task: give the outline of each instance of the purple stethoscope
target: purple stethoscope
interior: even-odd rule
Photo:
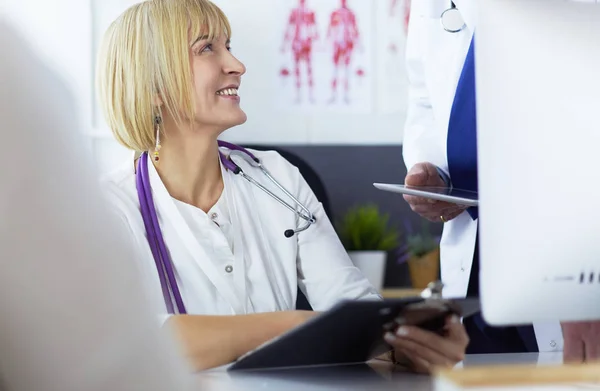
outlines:
[[[175,314],[175,305],[179,314],[187,314],[186,310],[177,284],[171,259],[166,247],[159,223],[152,195],[148,170],[148,152],[143,152],[138,161],[136,176],[136,186],[143,220],[149,244],[158,272],[164,298],[169,314]],[[230,156],[226,156],[219,150],[220,160],[224,167],[236,175],[240,175],[249,182],[256,186],[293,212],[301,219],[305,221],[304,225],[295,229],[289,229],[284,232],[285,237],[289,238],[305,230],[315,223],[316,219],[311,211],[301,203],[276,180],[271,175],[264,167],[259,159],[246,149],[224,141],[218,141],[218,146],[230,149]],[[232,160],[232,156],[240,156],[252,166],[260,169],[265,176],[278,188],[290,198],[300,210],[292,206],[248,175]]]

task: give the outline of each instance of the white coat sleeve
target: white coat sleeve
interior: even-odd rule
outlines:
[[[297,169],[293,167],[298,182],[298,199],[312,212],[318,221],[306,230],[298,234],[298,250],[297,263],[299,287],[306,296],[313,309],[317,311],[326,310],[342,299],[381,299],[380,295],[358,268],[354,266],[324,210],[323,206]]]
[[[2,91],[8,97],[0,107],[1,114],[0,139],[5,147],[0,154],[0,369],[1,388],[13,391],[45,390],[50,391],[77,390],[81,391],[184,390],[191,386],[188,370],[177,354],[174,342],[156,326],[141,287],[134,282],[140,279],[130,260],[134,249],[122,238],[123,233],[105,205],[89,155],[84,151],[85,141],[77,129],[76,107],[64,84],[41,63],[15,28],[0,20],[0,46],[3,50],[0,72]]]
[[[447,173],[446,153],[443,149],[446,144],[440,142],[438,132],[434,132],[435,122],[434,113],[428,91],[424,51],[426,50],[428,22],[425,15],[428,1],[412,1],[406,48],[406,67],[409,83],[407,117],[404,128],[403,145],[403,158],[408,171],[417,163],[426,162],[434,164],[445,173]]]

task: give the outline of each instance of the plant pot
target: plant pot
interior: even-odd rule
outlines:
[[[353,263],[365,276],[377,291],[381,291],[383,286],[385,269],[387,257],[387,253],[384,251],[350,251],[349,255]]]
[[[438,248],[420,257],[411,257],[408,261],[409,270],[413,287],[416,289],[425,289],[430,282],[435,281],[439,279],[440,261],[440,250]]]

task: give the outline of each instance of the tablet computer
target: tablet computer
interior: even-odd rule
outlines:
[[[417,186],[410,186],[402,184],[374,183],[373,185],[380,190],[416,196],[462,205],[469,207],[478,207],[478,194],[475,192],[453,188],[443,187]]]
[[[480,311],[478,298],[471,298],[451,300],[441,299],[425,299],[418,297],[400,299],[343,301],[327,311],[311,319],[305,323],[269,341],[243,356],[228,368],[229,371],[244,370],[252,370],[363,363],[392,350],[383,338],[385,328],[393,329],[399,324],[416,325],[435,332],[441,332],[445,324],[446,317],[452,313],[465,317]]]

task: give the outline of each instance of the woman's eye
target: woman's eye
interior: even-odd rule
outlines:
[[[202,52],[212,51],[212,44],[209,44],[205,46],[201,51]]]

